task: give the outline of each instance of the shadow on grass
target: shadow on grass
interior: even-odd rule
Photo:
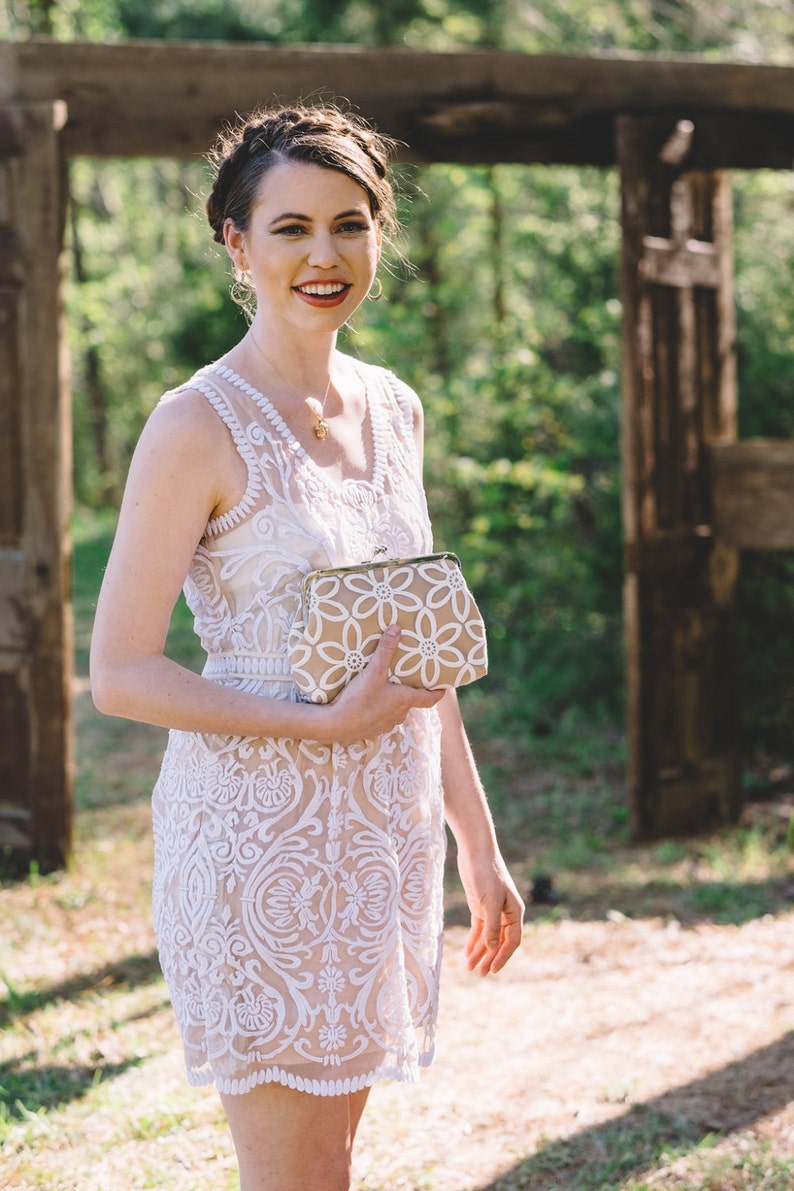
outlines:
[[[794,1030],[746,1057],[699,1079],[673,1089],[652,1100],[635,1106],[619,1118],[548,1143],[533,1156],[485,1187],[480,1191],[612,1191],[628,1178],[640,1176],[665,1158],[685,1154],[721,1136],[748,1128],[757,1120],[786,1106],[794,1097]]]
[[[686,928],[706,924],[742,926],[765,915],[790,912],[794,890],[791,876],[772,876],[764,879],[743,881],[703,880],[680,882],[661,878],[644,883],[610,880],[599,871],[574,875],[573,880],[583,887],[559,891],[551,878],[540,878],[551,882],[553,902],[534,902],[532,884],[522,891],[527,905],[527,923],[534,924],[567,920],[584,923],[626,919],[674,919]],[[450,899],[445,921],[448,926],[470,925],[469,912],[462,899]],[[449,867],[454,882],[454,865],[451,859]],[[454,847],[449,850],[454,859]]]
[[[52,1064],[48,1065],[24,1066],[31,1056],[23,1056],[0,1064],[0,1101],[5,1119],[24,1120],[37,1113],[59,1107],[80,1098],[97,1085],[140,1065],[145,1060],[138,1056],[120,1062],[82,1066]]]
[[[565,917],[581,922],[602,921],[608,915],[614,918],[615,912],[634,918],[663,917],[676,919],[685,926],[706,923],[740,926],[766,915],[790,910],[792,905],[792,884],[789,876],[772,876],[756,880],[736,881],[716,879],[678,882],[661,878],[641,884],[631,882],[595,881],[589,891],[561,899],[560,908]],[[543,906],[536,906],[536,917],[543,914]]]
[[[136,987],[161,979],[161,971],[156,950],[147,953],[131,955],[86,972],[82,972],[67,980],[44,988],[21,993],[11,989],[6,997],[0,1001],[0,1027],[5,1026],[39,1010],[44,1007],[64,1000],[73,1001],[86,994],[104,993],[111,989],[116,991],[125,986]]]

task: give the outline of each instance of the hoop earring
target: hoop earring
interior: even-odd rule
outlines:
[[[373,288],[369,290],[367,297],[374,301],[380,300],[383,294],[383,289],[380,277],[375,277],[373,285],[377,284],[378,289],[377,293],[373,293]]]
[[[243,310],[250,321],[253,314],[255,299],[255,290],[248,274],[238,269],[234,269],[233,278],[230,288],[230,296],[233,302]]]

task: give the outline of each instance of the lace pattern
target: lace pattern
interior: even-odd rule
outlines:
[[[440,727],[436,711],[414,711],[398,730],[346,748],[278,738],[226,737],[171,731],[153,801],[155,845],[154,918],[160,957],[183,1038],[189,1081],[215,1084],[226,1093],[242,1093],[263,1082],[275,1082],[323,1096],[361,1089],[384,1077],[412,1080],[433,1055],[442,931],[442,884],[445,840],[440,774]],[[285,646],[299,605],[301,579],[309,570],[361,561],[382,544],[397,555],[427,552],[433,544],[404,389],[394,377],[370,366],[359,366],[367,385],[373,452],[372,476],[333,485],[314,464],[265,397],[228,369],[210,366],[185,385],[202,392],[225,423],[248,470],[248,489],[235,509],[207,525],[184,588],[207,657],[206,678],[274,698],[296,699]]]

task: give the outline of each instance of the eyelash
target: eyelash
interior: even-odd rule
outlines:
[[[368,225],[362,222],[356,221],[344,223],[336,230],[345,234],[356,234],[369,231]],[[295,224],[276,229],[275,234],[285,236],[288,238],[298,238],[298,234],[305,234],[307,229],[301,225]]]

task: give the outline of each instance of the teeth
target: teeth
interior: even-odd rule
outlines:
[[[337,283],[311,283],[297,287],[302,292],[317,296],[329,296],[341,293],[346,288],[345,285]]]

